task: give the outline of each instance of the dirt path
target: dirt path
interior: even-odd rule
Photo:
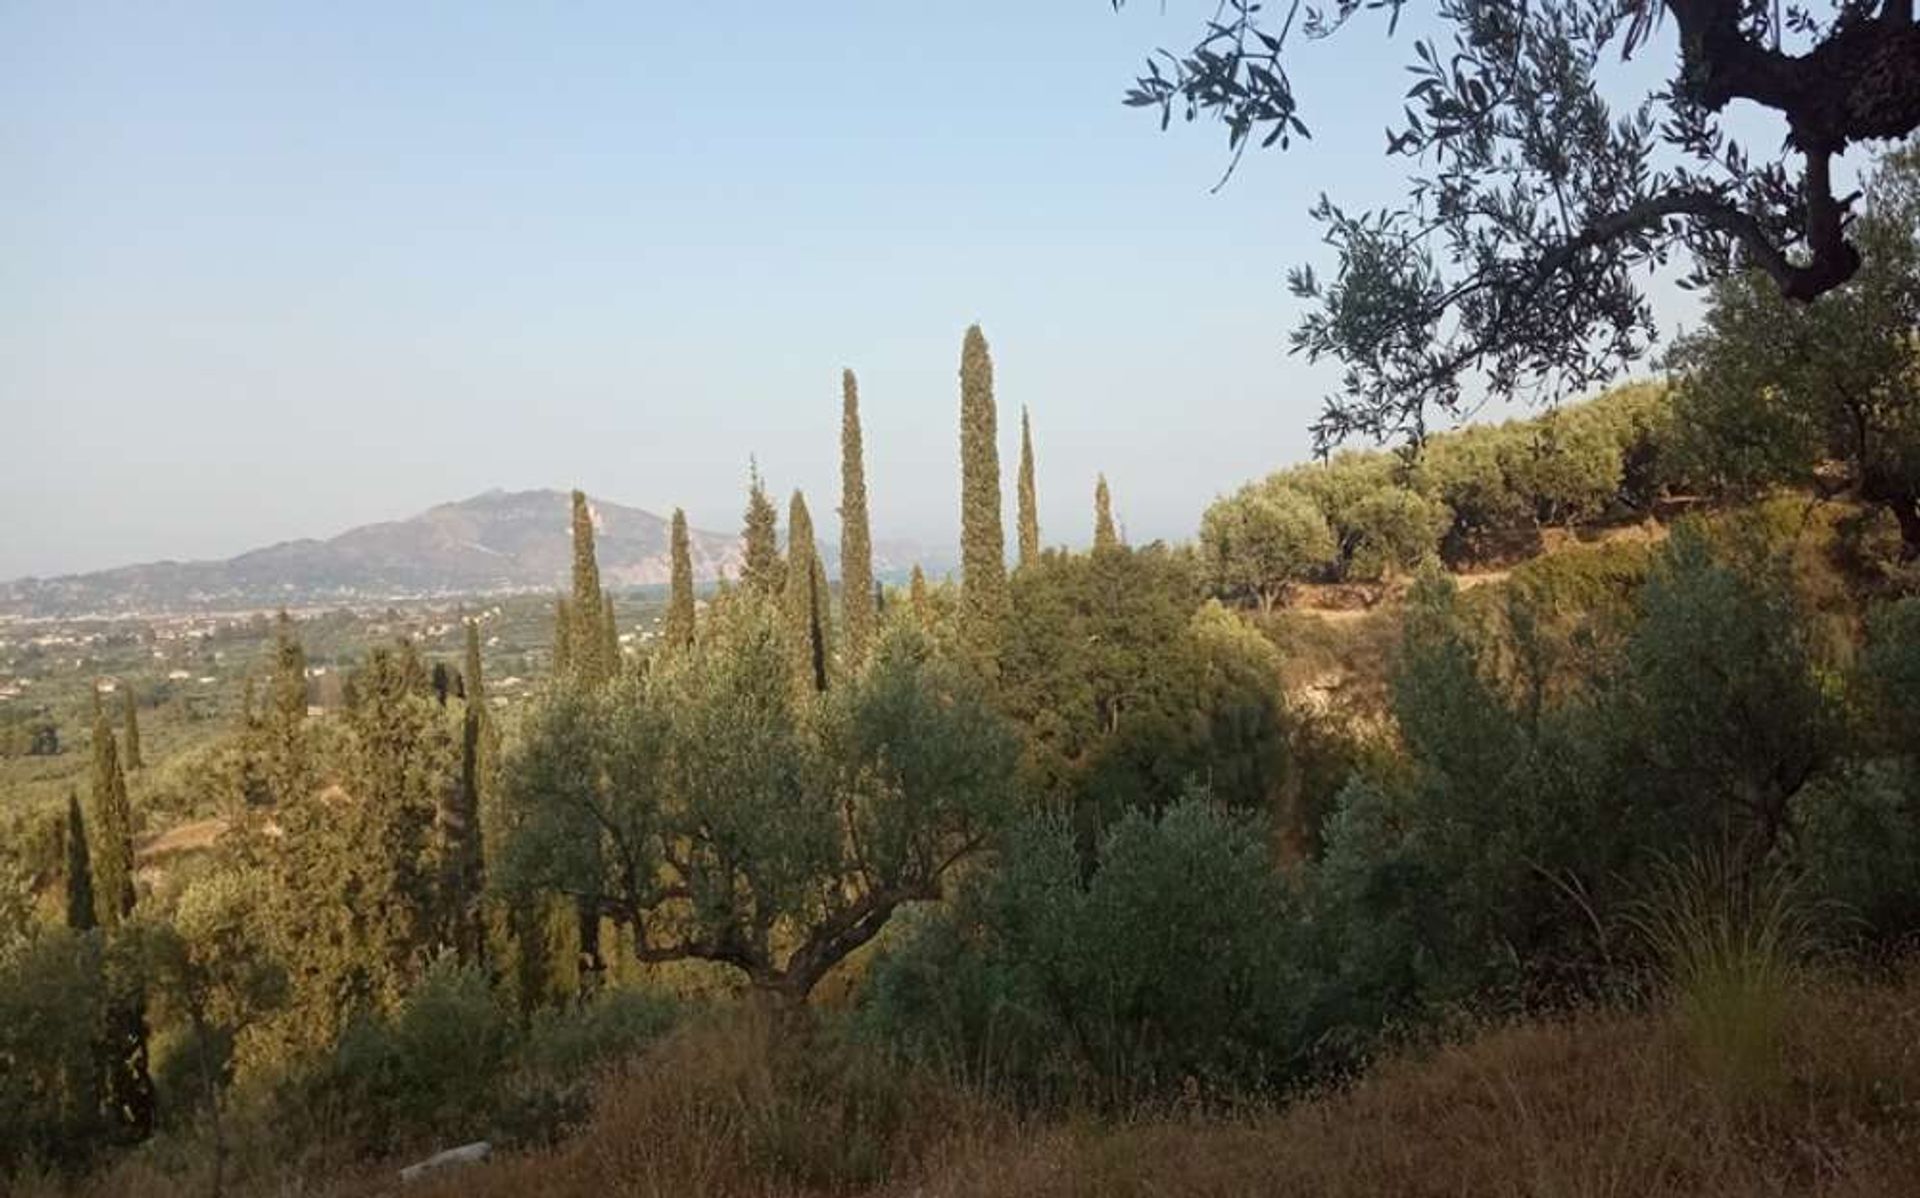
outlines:
[[[152,838],[138,848],[136,856],[142,864],[175,853],[203,850],[211,847],[228,829],[228,821],[220,816],[180,824]]]

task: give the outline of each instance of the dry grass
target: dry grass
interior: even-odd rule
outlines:
[[[1729,1102],[1699,1068],[1681,1016],[1600,1013],[1492,1030],[1457,1045],[1387,1063],[1361,1083],[1278,1112],[1234,1120],[1187,1117],[1114,1123],[1072,1118],[1026,1127],[977,1098],[839,1045],[776,1036],[768,1021],[746,1016],[687,1029],[608,1081],[592,1124],[558,1146],[400,1188],[393,1163],[315,1185],[286,1174],[232,1189],[235,1194],[337,1196],[400,1193],[419,1198],[644,1198],[782,1198],[836,1194],[897,1198],[1166,1198],[1264,1194],[1318,1198],[1371,1195],[1567,1198],[1726,1198],[1773,1195],[1878,1197],[1920,1194],[1920,969],[1877,986],[1835,983],[1796,992],[1780,1050],[1786,1084],[1764,1102]],[[132,1164],[101,1180],[88,1195],[181,1198],[206,1188]]]
[[[1802,996],[1784,1050],[1790,1091],[1765,1109],[1723,1103],[1694,1067],[1684,1029],[1672,1018],[1596,1016],[1498,1030],[1426,1058],[1392,1063],[1350,1090],[1240,1125],[1173,1123],[1053,1129],[1010,1157],[976,1160],[923,1192],[929,1198],[1173,1195],[1431,1196],[1504,1195],[1556,1198],[1920,1194],[1920,976],[1890,990],[1840,988]]]

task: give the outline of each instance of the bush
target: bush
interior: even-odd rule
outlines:
[[[0,945],[0,1181],[22,1166],[39,1165],[74,1170],[105,1146],[109,1125],[102,1108],[104,1079],[100,1048],[104,1033],[108,988],[101,942],[98,935],[48,927],[11,946]]]
[[[318,1124],[324,1136],[368,1155],[449,1136],[469,1140],[485,1130],[495,1089],[514,1042],[513,1024],[492,995],[482,972],[441,959],[391,1016],[362,1018],[350,1025],[336,1046],[311,1073],[297,1081],[283,1116],[299,1125]]]
[[[1912,939],[1920,930],[1920,779],[1909,762],[1880,761],[1853,764],[1834,777],[1824,779],[1795,803],[1795,860],[1805,869],[1809,893],[1830,904],[1841,917],[1841,935],[1884,947]]]
[[[1297,1048],[1297,986],[1288,952],[1291,900],[1254,825],[1188,798],[1157,820],[1130,813],[1101,842],[1098,867],[1082,882],[1083,863],[1068,829],[1054,820],[1029,823],[1012,841],[999,871],[976,882],[954,910],[931,916],[910,940],[876,966],[866,1016],[886,1039],[918,1059],[932,1059],[1036,1102],[1076,1097],[1109,1105],[1193,1095],[1220,1097],[1270,1090],[1289,1081]]]

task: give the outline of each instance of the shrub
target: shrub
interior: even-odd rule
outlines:
[[[108,1126],[103,1114],[100,1046],[104,1032],[108,991],[101,941],[97,935],[49,927],[0,950],[0,1180],[26,1164],[72,1169],[83,1165],[103,1146]]]
[[[1809,949],[1809,924],[1804,900],[1783,872],[1730,857],[1704,854],[1666,865],[1636,921],[1658,960],[1695,1059],[1722,1097],[1739,1106],[1777,1098],[1784,1080],[1784,1049],[1788,1017],[1801,959]]]
[[[1289,1080],[1296,1049],[1296,984],[1288,950],[1291,901],[1253,824],[1215,811],[1197,798],[1180,802],[1157,821],[1134,812],[1102,841],[1098,865],[1086,880],[1069,829],[1054,820],[1029,823],[1013,840],[998,872],[977,881],[953,911],[932,916],[906,944],[877,965],[866,1016],[886,1039],[917,1058],[940,1061],[1004,1087],[1026,1102],[1078,1097],[1109,1105],[1194,1094],[1216,1097],[1270,1089]]]
[[[1920,781],[1910,763],[1891,761],[1852,763],[1842,773],[1823,779],[1795,802],[1795,860],[1804,868],[1809,893],[1832,905],[1840,919],[1842,935],[1880,945],[1895,944],[1920,932],[1920,799]]]
[[[512,1022],[490,992],[483,973],[443,959],[434,963],[397,1011],[386,1017],[365,1017],[350,1024],[336,1047],[309,1073],[295,1081],[281,1115],[299,1127],[315,1123],[326,1138],[367,1153],[390,1151],[402,1145],[452,1135],[467,1138],[485,1130],[494,1090],[513,1045]]]

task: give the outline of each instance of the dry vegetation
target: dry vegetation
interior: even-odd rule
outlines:
[[[403,1188],[419,1198],[503,1198],[534,1193],[562,1198],[662,1198],[857,1194],[968,1198],[1188,1195],[1479,1195],[1594,1196],[1909,1195],[1920,1192],[1920,968],[1889,982],[1827,982],[1797,990],[1779,1051],[1783,1084],[1770,1093],[1729,1093],[1681,1020],[1666,1014],[1594,1012],[1497,1028],[1384,1063],[1359,1082],[1274,1111],[1232,1115],[1185,1112],[1117,1119],[1071,1116],[1016,1122],[1003,1106],[811,1033],[780,1035],[766,1020],[745,1014],[688,1027],[606,1079],[591,1123],[561,1143]],[[259,1178],[235,1192],[322,1196],[400,1193],[395,1163],[314,1183],[286,1174]],[[88,1198],[179,1198],[208,1192],[206,1176],[167,1174],[135,1161],[94,1183]]]

